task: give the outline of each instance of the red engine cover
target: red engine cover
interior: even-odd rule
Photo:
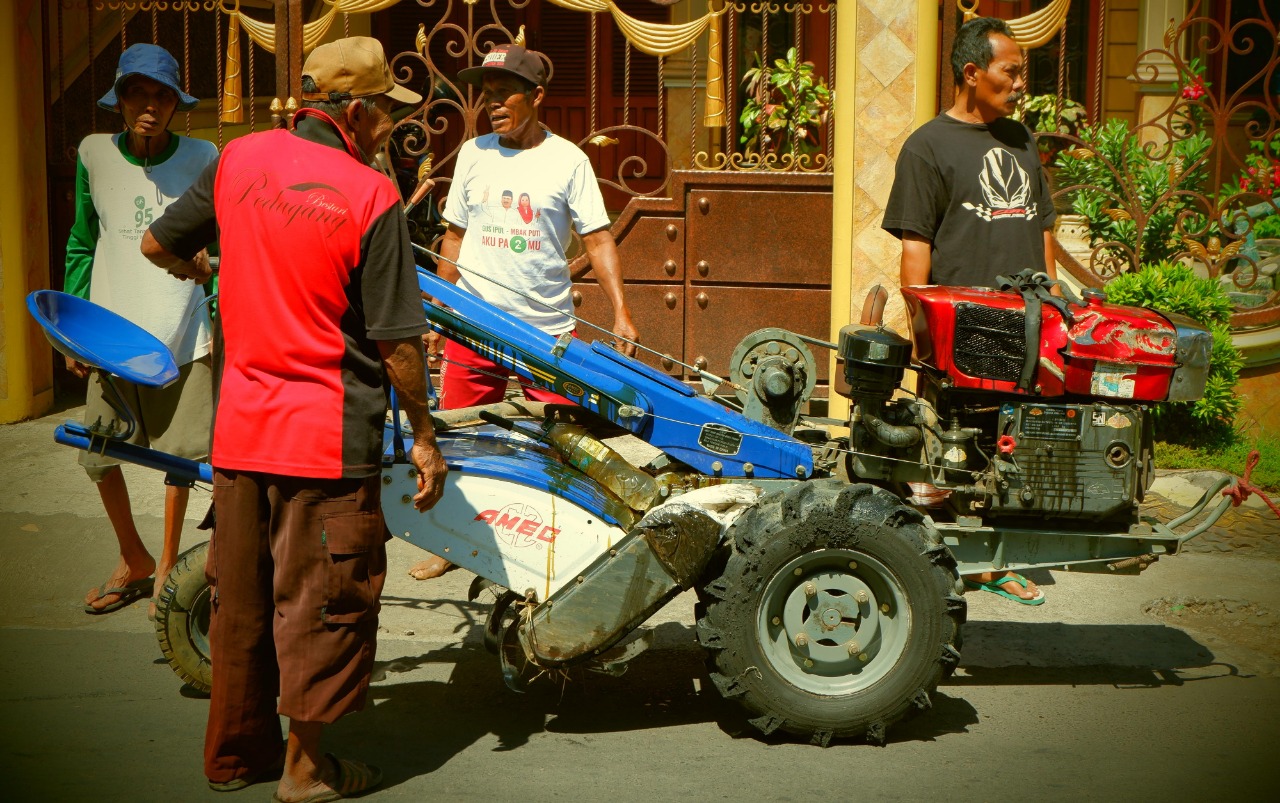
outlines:
[[[1030,392],[1016,389],[1025,351],[1025,305],[1019,293],[962,287],[922,286],[901,289],[909,312],[916,360],[947,374],[957,388],[1048,397],[1066,394],[1141,401],[1162,401],[1168,396],[1171,377],[1176,366],[1177,333],[1172,324],[1160,314],[1146,309],[1112,305],[1090,298],[1083,307],[1072,307],[1073,323],[1068,327],[1055,307],[1043,304],[1038,363]]]

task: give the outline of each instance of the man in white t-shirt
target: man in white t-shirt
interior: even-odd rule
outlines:
[[[623,340],[623,353],[634,354],[638,335],[625,302],[620,263],[607,211],[588,157],[572,143],[541,127],[538,113],[545,97],[546,71],[542,56],[519,45],[496,45],[480,66],[460,71],[459,80],[478,86],[494,133],[470,140],[461,147],[443,215],[449,227],[440,247],[439,276],[552,335],[574,332],[572,289],[566,253],[574,229],[581,235],[596,279],[613,307],[613,333]],[[454,341],[445,340],[443,352],[441,407],[451,409],[502,401],[507,385],[506,370]],[[416,565],[410,573],[421,580],[440,575],[450,564],[437,557]],[[536,401],[568,402],[551,392],[525,387],[525,396]],[[528,196],[529,222],[513,207],[512,198]],[[430,336],[427,351],[436,353],[439,340]],[[505,288],[486,280],[487,275],[499,280]]]

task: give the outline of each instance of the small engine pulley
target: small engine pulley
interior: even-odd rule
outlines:
[[[802,404],[810,398],[816,384],[817,368],[812,352],[796,334],[779,328],[764,328],[747,335],[735,348],[730,361],[732,381],[740,387],[735,393],[744,406],[744,415],[789,434],[797,422]]]

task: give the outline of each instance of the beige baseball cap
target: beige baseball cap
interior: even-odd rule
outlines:
[[[341,39],[316,47],[306,59],[302,73],[312,78],[318,91],[301,95],[307,101],[339,101],[348,99],[384,95],[401,104],[418,104],[423,101],[420,95],[395,82],[386,59],[384,49],[380,41],[371,37],[358,36]]]

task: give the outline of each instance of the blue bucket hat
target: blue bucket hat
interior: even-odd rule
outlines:
[[[118,93],[126,80],[132,76],[139,75],[149,78],[165,85],[175,92],[179,99],[177,111],[189,111],[197,105],[198,100],[180,89],[178,64],[172,55],[162,47],[153,44],[139,43],[130,46],[121,54],[113,87],[97,102],[99,106],[105,109],[115,111],[118,104]]]

